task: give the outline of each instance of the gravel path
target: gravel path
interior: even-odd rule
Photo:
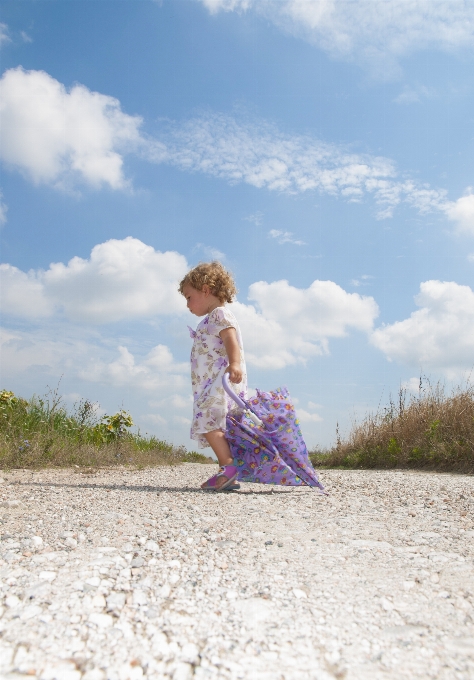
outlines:
[[[3,474],[1,511],[0,578],[0,677],[51,680],[102,680],[242,678],[251,680],[408,679],[474,679],[474,478],[461,475],[367,471],[326,471],[321,476],[331,495],[325,498],[308,489],[275,488],[247,484],[238,492],[215,494],[199,491],[198,486],[216,467],[188,464],[177,467],[129,471],[120,469],[84,474],[79,471],[15,471]]]

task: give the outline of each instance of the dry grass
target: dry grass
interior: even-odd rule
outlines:
[[[327,452],[315,451],[310,454],[314,465],[321,467],[365,468],[405,468],[474,473],[474,386],[468,384],[455,389],[447,395],[444,385],[439,383],[433,386],[426,380],[420,379],[419,394],[408,397],[405,390],[400,390],[397,403],[390,400],[389,406],[375,414],[368,415],[362,423],[355,423],[347,441],[341,441],[338,435],[336,446]]]
[[[49,392],[45,397],[34,397],[27,401],[5,390],[0,392],[0,469],[23,468],[66,467],[76,466],[87,468],[108,467],[118,465],[124,465],[139,468],[160,465],[174,465],[186,462],[211,462],[207,457],[195,452],[187,452],[184,447],[178,447],[157,438],[131,433],[132,418],[122,411],[113,416],[97,417],[97,406],[87,401],[79,402],[70,414],[65,407],[56,391]]]

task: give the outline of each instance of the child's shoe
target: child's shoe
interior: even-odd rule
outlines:
[[[237,476],[238,472],[237,467],[233,465],[229,465],[225,466],[221,466],[218,473],[206,481],[200,488],[204,490],[222,491],[227,489],[233,485],[233,483]],[[225,481],[221,482],[223,478]]]

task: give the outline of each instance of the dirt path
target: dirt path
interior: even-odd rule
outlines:
[[[133,472],[118,470],[86,475],[71,471],[17,471],[2,474],[0,573],[0,677],[51,680],[135,680],[141,678],[186,680],[190,678],[299,679],[473,679],[474,675],[474,477],[403,472],[329,471],[321,475],[332,495],[327,499],[311,491],[243,485],[241,491],[216,495],[199,491],[198,485],[215,466],[190,465]]]

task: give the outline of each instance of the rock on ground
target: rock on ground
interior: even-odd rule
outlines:
[[[199,491],[199,483],[215,471],[215,466],[187,465],[139,470],[116,469],[87,474],[77,471],[15,471],[4,473],[0,488],[0,592],[0,677],[57,680],[215,679],[296,680],[472,679],[474,675],[474,478],[468,476],[394,471],[326,471],[321,476],[331,495],[325,498],[311,490],[242,485],[241,491],[217,494]]]

